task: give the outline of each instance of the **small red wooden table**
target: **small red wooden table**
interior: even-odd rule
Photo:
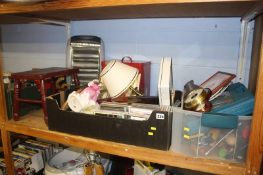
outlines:
[[[53,67],[49,67],[51,68],[35,69],[31,70],[22,72],[14,73],[10,76],[14,79],[14,88],[13,109],[13,119],[17,121],[20,117],[19,114],[20,106],[20,102],[35,103],[41,103],[44,114],[44,119],[47,125],[48,120],[46,104],[46,100],[47,88],[45,87],[46,81],[51,81],[52,88],[51,88],[54,93],[55,91],[55,82],[54,82],[56,78],[61,77],[71,76],[73,81],[74,81],[75,86],[78,87],[79,85],[79,80],[77,74],[79,70],[76,68],[69,68]],[[28,80],[39,81],[40,83],[39,89],[41,97],[41,100],[26,99],[22,99],[20,96],[21,90],[21,83]]]

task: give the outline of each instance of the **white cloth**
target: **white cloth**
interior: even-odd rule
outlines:
[[[70,94],[69,95],[67,100],[68,102],[68,104],[71,110],[75,112],[81,112],[90,106],[96,105],[96,102],[92,100],[90,100],[90,96],[89,93],[79,93],[75,91],[74,91]]]

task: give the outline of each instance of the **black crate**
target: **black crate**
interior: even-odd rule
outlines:
[[[168,150],[170,146],[171,142],[172,119],[172,115],[171,111],[167,110],[159,110],[153,111],[149,119],[144,121],[116,118],[105,116],[91,115],[83,113],[79,113],[71,111],[61,110],[59,106],[60,102],[60,94],[49,96],[53,98],[47,98],[48,124],[48,128],[51,130],[89,137],[134,145],[141,146],[163,150]]]

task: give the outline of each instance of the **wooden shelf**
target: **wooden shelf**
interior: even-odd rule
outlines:
[[[228,175],[237,175],[244,174],[245,170],[245,165],[243,164],[231,163],[224,161],[211,160],[202,158],[195,158],[183,155],[179,153],[175,153],[170,151],[164,151],[142,147],[101,140],[78,136],[59,132],[49,131],[44,121],[42,111],[38,110],[40,111],[35,111],[23,117],[18,121],[9,120],[5,123],[4,128],[8,131],[22,134],[35,137],[57,142],[63,144],[69,145],[96,151],[130,158],[144,160],[161,164],[178,167],[207,172],[212,173]]]
[[[32,18],[20,16],[8,15],[0,15],[0,24],[20,24],[35,23],[43,23],[46,22],[38,18]]]
[[[148,18],[196,17],[245,17],[245,19],[250,19],[263,11],[263,0],[87,0],[46,0],[46,1],[34,3],[28,3],[0,2],[0,24],[42,23],[48,23],[48,19],[66,22],[80,20],[109,19]],[[164,151],[135,146],[67,134],[59,132],[49,131],[44,122],[42,111],[36,111],[26,116],[22,117],[20,121],[6,120],[6,115],[4,97],[4,93],[0,91],[0,119],[1,133],[8,174],[14,174],[11,153],[10,135],[9,131],[35,137],[46,139],[48,140],[110,154],[115,155],[154,162],[166,165],[217,174],[231,175],[250,174],[259,174],[262,157],[263,143],[262,117],[263,110],[262,105],[263,93],[259,86],[263,76],[263,69],[259,69],[258,74],[258,90],[255,96],[255,102],[250,140],[248,151],[247,164],[241,164],[191,157],[169,151]],[[262,51],[262,44],[257,47],[261,50],[260,60],[263,60]],[[263,67],[263,61],[260,61],[259,67]],[[3,89],[0,83],[0,89]],[[0,60],[1,65],[3,60]]]
[[[135,0],[92,0],[47,0],[47,1],[35,3],[24,3],[4,2],[0,3],[0,14],[7,14],[18,15],[24,17],[30,17],[33,21],[39,18],[61,20],[79,20],[102,19],[147,18],[159,18],[166,17],[164,18],[175,17],[242,17],[247,11],[261,3],[256,0],[139,0],[141,1]],[[0,18],[1,23],[10,23],[10,19],[14,21],[14,17],[7,16]],[[18,18],[18,23],[20,22]]]

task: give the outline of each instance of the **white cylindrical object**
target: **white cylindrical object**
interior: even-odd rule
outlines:
[[[77,112],[81,112],[81,111],[86,109],[88,107],[96,104],[95,101],[91,100],[90,101],[90,97],[89,93],[83,92],[85,93],[79,93],[75,91],[73,91],[68,97],[67,101],[69,106],[72,111]]]
[[[114,61],[109,62],[105,68],[102,71],[100,75],[101,80],[102,82],[105,86],[109,93],[111,98],[116,98],[123,94],[132,84],[136,79],[137,78],[139,73],[138,69],[122,63],[116,60],[112,60]]]

